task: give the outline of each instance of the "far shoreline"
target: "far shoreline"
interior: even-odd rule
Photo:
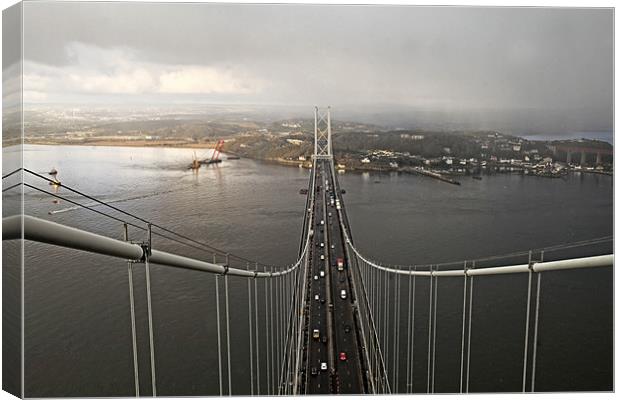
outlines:
[[[50,142],[39,141],[24,143],[24,145],[50,146],[107,147],[148,148],[193,149],[212,150],[217,142],[209,143],[190,143],[172,140],[135,140],[126,142],[112,141],[103,141],[74,143]],[[452,178],[463,178],[469,176],[468,174],[452,173],[441,172],[434,176],[430,174],[400,168],[395,170],[385,169],[369,166],[366,168],[348,168],[342,171],[356,174],[371,173],[376,173],[380,174],[392,172],[410,174],[415,174],[437,180],[454,185],[460,185],[460,182]],[[289,160],[257,157],[223,150],[223,154],[250,160],[261,163],[293,168],[309,169],[308,161]],[[604,176],[613,176],[613,173],[598,173],[594,171],[579,171],[585,173],[593,173]],[[519,173],[516,171],[500,172],[503,174]],[[490,176],[495,174],[485,174],[485,176]]]

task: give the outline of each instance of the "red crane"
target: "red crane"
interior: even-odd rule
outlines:
[[[221,162],[219,156],[224,144],[224,140],[220,139],[217,143],[213,151],[211,158],[205,163],[208,164],[218,163]]]

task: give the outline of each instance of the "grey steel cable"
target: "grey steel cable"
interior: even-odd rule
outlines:
[[[526,392],[527,369],[527,365],[529,345],[529,327],[530,319],[531,297],[532,271],[531,267],[532,263],[532,255],[530,250],[528,258],[528,264],[530,267],[528,273],[528,286],[526,308],[525,328],[524,339],[523,371],[522,376],[522,392]]]
[[[10,190],[23,185],[23,182],[19,182],[15,184],[14,184],[2,189],[2,191],[3,193]]]
[[[215,282],[216,288],[215,292],[216,300],[216,315],[217,321],[216,325],[217,329],[218,356],[218,371],[219,389],[219,393],[220,397],[223,396],[222,368],[221,341],[220,317],[220,313],[219,298],[220,300],[219,291],[219,277],[217,274],[215,277]],[[214,254],[214,263],[216,262]]]
[[[252,314],[252,307],[251,300],[252,296],[251,291],[251,282],[248,278],[247,282],[248,294],[248,325],[249,341],[250,363],[249,361],[250,367],[250,383],[251,395],[254,396],[254,360],[253,341],[252,337],[253,333]],[[248,271],[249,269],[249,263],[248,265]]]
[[[150,353],[151,373],[152,393],[153,397],[157,397],[156,380],[156,371],[155,360],[154,339],[153,322],[152,313],[151,287],[149,254],[150,250],[145,253],[145,273],[146,281],[147,303],[148,324],[149,334]],[[149,250],[151,247],[151,225],[148,224],[148,240]]]
[[[431,275],[429,282],[429,307],[428,330],[428,343],[427,366],[427,393],[430,393],[430,384],[431,362],[431,345],[432,323],[432,316],[433,294],[433,280]],[[431,271],[432,273],[432,266]]]
[[[396,380],[395,378],[396,383],[395,385],[396,393],[400,393],[399,388],[398,390],[400,379],[399,373],[400,371],[400,336],[401,336],[400,332],[401,300],[401,285],[402,283],[399,275],[398,279],[397,292],[398,292],[397,315],[396,327],[397,331],[397,336],[396,343],[397,353],[396,374],[395,372]]]
[[[133,278],[133,261],[127,261],[128,273],[129,298],[130,306],[131,331],[132,341],[132,353],[134,374],[135,396],[138,397],[140,396],[139,370],[138,359],[137,340],[136,329],[135,306]],[[126,223],[124,226],[124,240],[129,242],[129,237]]]
[[[226,323],[226,328],[227,362],[228,388],[228,395],[231,396],[232,394],[232,376],[231,365],[230,342],[230,324],[229,301],[228,276],[229,275],[224,275],[225,293],[225,301]]]
[[[466,388],[465,392],[469,394],[469,384],[470,368],[471,342],[472,330],[473,294],[473,290],[474,276],[470,276],[470,282],[469,311],[468,332],[467,355],[467,361],[466,384]],[[475,268],[475,261],[472,261],[472,268]]]
[[[269,279],[269,303],[270,305],[269,309],[270,325],[270,344],[271,352],[270,350],[271,368],[271,381],[272,395],[275,391],[274,389],[275,385],[275,369],[276,371],[274,360],[275,360],[274,355],[274,329],[273,325],[274,325],[273,313],[274,309],[273,300],[273,279]],[[271,267],[271,271],[273,274],[273,267]]]
[[[399,297],[398,288],[398,276],[394,276],[394,302],[393,306],[394,310],[393,315],[393,351],[392,370],[392,374],[394,393],[398,393],[398,384],[396,374],[396,369],[398,354],[397,343],[398,327],[399,325],[397,320],[398,308]]]
[[[466,274],[464,275],[463,292],[463,297],[462,320],[462,325],[461,348],[461,352],[460,375],[459,392],[463,394],[463,384],[464,362],[465,338],[466,316],[466,311],[467,289],[467,282],[468,278]],[[464,262],[464,270],[468,269],[467,268],[467,261]]]
[[[276,278],[274,283],[275,289],[274,297],[275,299],[275,307],[274,318],[275,330],[274,367],[273,377],[274,383],[274,395],[278,395],[279,385],[279,380],[280,358],[279,359],[280,351],[280,341],[281,333],[280,328],[281,312],[280,307],[279,284],[279,278]]]
[[[411,311],[412,313],[411,306],[412,284],[412,276],[413,275],[409,274],[408,281],[408,301],[407,324],[407,357],[406,361],[407,363],[406,376],[406,380],[405,393],[410,393],[410,378],[411,370],[410,366],[411,348]],[[409,270],[411,273],[411,266],[409,266]]]
[[[132,348],[134,376],[135,394],[136,397],[140,397],[139,370],[138,359],[137,340],[136,329],[135,306],[134,298],[133,277],[133,263],[130,261],[127,262],[128,272],[129,293],[130,307],[131,328],[132,342]]]
[[[389,294],[390,288],[388,273],[385,273],[385,292],[383,297],[382,295],[384,307],[384,344],[386,357],[387,365],[390,365],[389,354],[389,333],[388,329],[389,323],[389,314],[388,303],[387,299]],[[386,374],[386,379],[390,379],[387,377],[390,376]]]
[[[434,393],[435,383],[435,374],[436,352],[436,344],[437,310],[438,284],[437,276],[435,276],[434,291],[434,295],[433,318],[433,348],[432,355],[433,353],[432,366],[432,373],[431,392]]]
[[[538,326],[539,320],[540,301],[541,281],[541,274],[537,272],[537,286],[535,316],[534,328],[533,349],[532,362],[531,385],[531,392],[535,392],[535,381],[537,349]],[[541,255],[540,260],[542,262],[544,258],[544,251],[541,251]]]
[[[257,282],[254,278],[254,302],[255,322],[256,320],[255,327],[256,355],[256,378],[257,394],[259,395],[261,394],[260,389],[260,350],[259,333],[258,300],[258,291]],[[257,265],[254,266],[257,268]]]
[[[94,207],[77,202],[68,198],[23,182],[24,186],[38,191],[85,209],[108,218],[130,226],[139,230],[146,231],[144,227],[114,216],[96,209]],[[170,241],[186,246],[202,251],[212,253],[212,250],[208,247],[201,247],[186,243],[179,240],[158,232],[152,232],[152,234]]]
[[[21,167],[19,168],[18,168],[5,175],[2,176],[2,178],[3,180],[9,177],[22,170],[22,167]]]
[[[414,273],[413,277],[412,303],[412,320],[411,343],[411,392],[415,394],[415,380],[414,382],[415,374],[414,368],[415,366],[415,356],[414,358],[415,350],[415,311],[416,289],[416,276]],[[417,268],[415,265],[413,268],[414,272],[415,272]]]
[[[271,390],[270,381],[270,351],[269,338],[267,334],[269,330],[269,321],[268,312],[269,314],[268,305],[268,283],[266,279],[264,282],[265,310],[265,315],[264,313],[265,321],[265,330],[266,356],[266,380],[267,396],[272,394]],[[267,271],[266,266],[263,270]]]
[[[199,245],[205,247],[204,251],[213,251],[225,256],[228,253],[213,246],[196,240],[155,223],[110,204],[95,197],[84,193],[78,190],[64,184],[60,184],[42,175],[30,170],[27,168],[23,168],[24,171],[32,175],[51,183],[53,183],[81,196],[98,203],[113,210],[159,229],[188,241]],[[256,262],[240,256],[230,254],[230,256],[240,261],[247,262]],[[74,204],[93,210],[92,207],[87,207],[79,203],[74,203]],[[37,188],[30,185],[24,184],[26,186]]]

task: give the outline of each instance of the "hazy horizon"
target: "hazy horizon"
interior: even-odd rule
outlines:
[[[523,135],[613,131],[613,9],[595,8],[534,8],[229,4],[32,2],[24,4],[24,102],[31,105],[78,104],[84,108],[107,104],[122,106],[200,106],[204,104],[302,111],[304,107],[330,104],[342,118],[396,128],[488,129]]]

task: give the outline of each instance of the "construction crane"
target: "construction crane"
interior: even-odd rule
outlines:
[[[209,164],[219,163],[222,161],[219,159],[220,153],[224,144],[224,140],[220,139],[217,143],[213,151],[211,158],[208,160],[204,160],[203,163],[208,165]]]

